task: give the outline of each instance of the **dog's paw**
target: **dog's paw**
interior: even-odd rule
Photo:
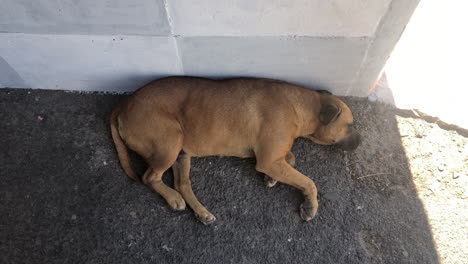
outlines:
[[[276,185],[277,181],[266,175],[264,176],[264,180],[266,187],[270,188]]]
[[[204,213],[196,214],[196,216],[204,225],[208,225],[213,223],[214,221],[215,223],[216,218],[215,216],[208,212],[202,212]]]
[[[309,221],[313,219],[317,213],[317,206],[314,207],[311,201],[307,201],[306,199],[300,206],[300,214],[301,218],[305,221]]]
[[[180,211],[185,209],[186,207],[186,203],[184,199],[183,199],[180,195],[173,198],[167,200],[167,201],[169,205],[173,210]]]

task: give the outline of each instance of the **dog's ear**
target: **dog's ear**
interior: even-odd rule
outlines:
[[[317,92],[321,94],[323,94],[334,95],[332,93],[327,90],[314,90]]]
[[[326,103],[328,104],[323,105],[320,112],[319,117],[320,122],[324,125],[328,125],[331,121],[337,118],[341,113],[341,107],[340,109],[337,105],[330,103]]]

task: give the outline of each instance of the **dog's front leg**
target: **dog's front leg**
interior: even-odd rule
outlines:
[[[262,158],[257,157],[257,163],[256,168],[257,170],[266,174],[274,180],[288,184],[302,191],[304,196],[305,200],[300,207],[300,215],[303,220],[308,221],[312,219],[316,215],[318,208],[317,193],[317,189],[315,183],[309,178],[302,174],[296,170],[284,159],[275,160],[275,161],[262,160]]]
[[[295,166],[296,159],[295,158],[294,154],[290,151],[289,151],[285,158],[287,163],[293,167]],[[265,174],[264,179],[266,186],[270,188],[276,185],[277,181]]]
[[[175,189],[180,192],[187,203],[192,209],[197,217],[203,224],[207,225],[213,223],[216,219],[198,200],[193,192],[189,176],[191,164],[191,156],[185,153],[181,153],[176,161],[172,167],[174,176]]]

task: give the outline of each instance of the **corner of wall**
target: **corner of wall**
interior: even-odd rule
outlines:
[[[23,88],[27,87],[24,81],[21,77],[7,61],[0,56],[0,80],[2,81],[0,84],[0,88],[6,88],[4,87],[13,88]]]
[[[346,95],[361,96],[367,96],[383,68],[393,49],[400,38],[407,24],[420,1],[421,0],[393,0],[389,5],[386,12],[382,17],[371,39],[367,50],[355,79],[347,91]]]

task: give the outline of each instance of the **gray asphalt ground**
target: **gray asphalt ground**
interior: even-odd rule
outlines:
[[[320,206],[318,216],[310,222],[302,222],[297,211],[303,197],[297,189],[281,184],[269,189],[264,186],[263,176],[255,171],[255,160],[223,157],[195,158],[192,164],[191,177],[195,194],[218,219],[213,225],[205,226],[197,221],[190,209],[180,212],[171,211],[162,198],[142,185],[129,181],[120,168],[110,135],[108,117],[114,105],[125,96],[94,93],[85,94],[56,91],[14,89],[0,89],[0,263],[348,263],[439,263],[425,212],[416,193],[397,127],[393,109],[382,104],[354,98],[345,98],[355,115],[355,122],[363,137],[363,144],[353,153],[346,153],[334,147],[319,146],[300,138],[292,148],[297,160],[296,168],[313,179],[318,186]],[[135,157],[140,173],[146,165]],[[165,181],[172,184],[172,173],[166,172]]]

